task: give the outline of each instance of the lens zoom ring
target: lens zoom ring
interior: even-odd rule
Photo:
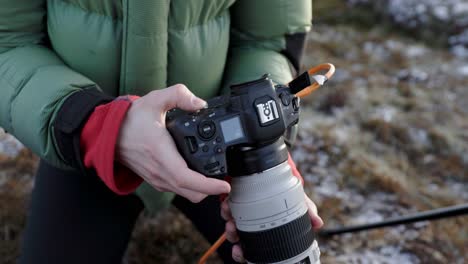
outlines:
[[[239,236],[244,253],[244,255],[249,262],[258,263],[269,263],[283,261],[298,255],[308,249],[312,244],[314,240],[314,236],[309,215],[306,212],[304,215],[289,223],[272,229],[258,232],[245,232],[238,230]]]

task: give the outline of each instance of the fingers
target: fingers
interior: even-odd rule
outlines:
[[[166,192],[168,191],[173,192],[189,200],[193,203],[199,203],[209,195],[202,193],[188,189],[179,187],[176,187],[167,182],[151,179],[153,180],[146,181],[149,183],[156,189],[159,191]]]
[[[225,199],[221,204],[221,214],[222,218],[226,221],[233,219],[229,205],[227,199]]]
[[[198,192],[183,188],[178,188],[176,191],[176,193],[184,197],[193,203],[199,203],[209,195],[202,193]]]
[[[239,240],[236,227],[230,211],[229,206],[226,200],[221,203],[221,214],[224,220],[226,220],[225,230],[226,232],[226,237],[229,242],[233,243],[237,243]]]
[[[308,211],[310,217],[312,221],[312,226],[313,224],[314,229],[318,229],[322,227],[324,223],[323,221],[318,214],[318,211],[316,206],[315,203],[312,202],[310,198],[306,196],[306,199],[305,199],[307,206],[309,210]]]
[[[174,176],[175,186],[179,188],[183,188],[209,195],[216,195],[230,192],[230,185],[225,181],[207,177],[187,168],[175,170]]]
[[[225,227],[226,234],[226,238],[229,242],[234,243],[236,243],[240,240],[239,239],[237,232],[236,227],[233,221],[227,221]]]
[[[181,84],[176,84],[176,85],[157,91],[153,92],[155,100],[159,102],[162,111],[167,111],[174,108],[180,108],[187,111],[195,111],[201,109],[206,106],[206,102],[203,100],[195,96],[185,85]]]
[[[153,179],[153,186],[159,190],[164,191],[170,191],[182,196],[194,203],[200,202],[209,195],[228,193],[230,190],[230,186],[227,182],[215,179],[208,178],[202,175],[198,175],[199,178],[195,179],[193,178],[197,173],[187,168],[186,169],[175,171],[177,172],[168,172],[168,178],[166,182],[161,182],[156,183]]]
[[[236,227],[231,214],[230,208],[228,204],[227,199],[225,199],[221,204],[221,215],[226,222],[225,229],[226,239],[230,242],[234,244],[239,242],[239,236],[238,236]],[[240,263],[244,263],[245,261],[242,250],[240,246],[236,244],[236,245],[233,246],[232,251],[232,256],[235,261]]]
[[[243,254],[241,247],[238,245],[234,245],[232,249],[232,257],[235,261],[240,263],[244,263],[246,262],[244,257]]]
[[[176,193],[196,203],[201,201],[208,195],[212,195],[226,193],[230,193],[230,186],[227,182],[220,180],[206,177],[203,175],[188,168],[186,163],[177,150],[175,144],[166,130],[165,132],[154,137],[153,141],[165,142],[164,147],[160,146],[154,147],[154,153],[150,153],[153,163],[148,170],[153,172],[153,176],[151,177],[165,183],[168,190]]]
[[[143,175],[150,175],[142,177],[155,188],[160,191],[170,191],[182,196],[194,203],[200,202],[210,194],[215,194],[226,193],[230,191],[230,187],[228,183],[220,180],[211,179],[201,176],[204,182],[193,184],[191,177],[197,173],[187,168],[176,170],[167,169],[169,168],[162,166],[158,169],[150,168],[143,168]],[[186,164],[174,162],[180,166],[186,166]],[[193,186],[201,186],[204,184],[203,188],[198,188]]]

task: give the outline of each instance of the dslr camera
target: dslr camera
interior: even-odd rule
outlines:
[[[293,175],[287,161],[288,155],[284,137],[285,133],[299,122],[300,98],[295,95],[300,85],[304,89],[304,75],[287,85],[275,84],[266,74],[259,79],[231,86],[230,94],[208,100],[207,108],[192,113],[174,109],[168,112],[166,125],[182,155],[191,169],[210,177],[222,178],[227,175],[232,177],[231,185],[232,189],[228,199],[246,260],[250,263],[271,263],[310,264],[319,263],[319,251],[313,232],[305,201],[305,194],[300,180]]]

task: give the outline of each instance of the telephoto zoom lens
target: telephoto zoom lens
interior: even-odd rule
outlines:
[[[315,264],[320,263],[320,252],[312,229],[311,220],[308,214],[303,187],[299,179],[292,174],[290,166],[287,161],[262,172],[244,176],[233,177],[231,182],[232,190],[228,200],[236,225],[244,255],[248,263],[308,264]]]

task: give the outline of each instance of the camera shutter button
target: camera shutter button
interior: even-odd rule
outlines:
[[[198,129],[199,134],[202,138],[207,139],[212,138],[216,131],[216,127],[213,121],[204,121],[199,124]]]

